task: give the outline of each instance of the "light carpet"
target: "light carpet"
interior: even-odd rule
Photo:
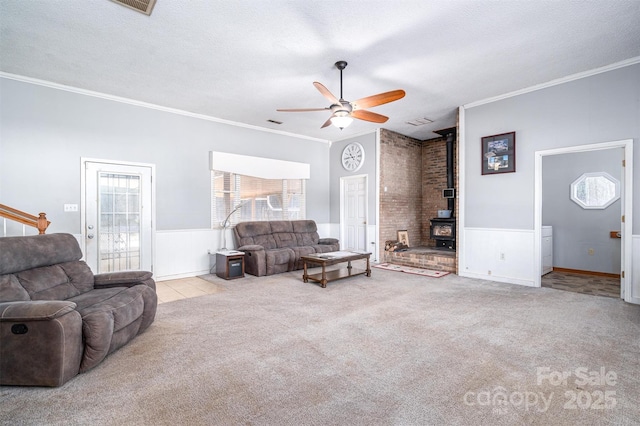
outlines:
[[[445,276],[449,274],[449,272],[432,270],[421,268],[412,267],[404,265],[393,264],[389,263],[380,263],[382,264],[371,265],[376,268],[384,269],[397,272],[401,272],[418,275],[431,277],[435,278],[439,278]]]
[[[0,387],[0,423],[6,425],[495,425],[537,424],[542,425],[636,424],[640,418],[640,307],[615,299],[462,278],[452,274],[437,280],[376,269],[371,278],[360,276],[329,283],[326,288],[301,281],[301,271],[258,278],[249,276],[227,282],[211,275],[205,278],[223,290],[215,294],[161,304],[155,322],[148,330],[94,368],[58,388]],[[602,371],[607,378],[596,380]]]

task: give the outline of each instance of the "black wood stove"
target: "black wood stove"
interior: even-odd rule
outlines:
[[[435,240],[436,244],[435,248],[456,251],[456,218],[434,218],[430,220],[431,224],[430,229],[430,238]]]

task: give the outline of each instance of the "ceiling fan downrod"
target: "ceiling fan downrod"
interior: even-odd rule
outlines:
[[[336,61],[335,65],[340,71],[340,102],[344,101],[343,94],[343,79],[342,72],[346,67],[348,62],[344,61]]]

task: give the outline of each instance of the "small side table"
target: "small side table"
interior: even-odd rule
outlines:
[[[220,251],[216,253],[216,275],[221,278],[229,280],[230,279],[240,278],[244,277],[244,252],[232,250]]]

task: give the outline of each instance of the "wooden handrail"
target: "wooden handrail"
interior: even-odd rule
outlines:
[[[0,204],[0,216],[38,229],[39,234],[45,234],[45,232],[51,222],[47,220],[45,213],[39,213],[39,216],[35,216],[10,207],[2,204]]]

